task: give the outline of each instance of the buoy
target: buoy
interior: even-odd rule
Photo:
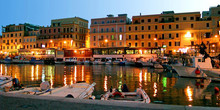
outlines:
[[[198,75],[200,74],[200,70],[198,68],[195,70],[195,74]]]

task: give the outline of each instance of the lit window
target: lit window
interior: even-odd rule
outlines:
[[[119,38],[119,40],[122,40],[122,35],[120,33]]]

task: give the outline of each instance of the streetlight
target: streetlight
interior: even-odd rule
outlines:
[[[108,40],[106,39],[105,38],[106,47],[107,45]]]

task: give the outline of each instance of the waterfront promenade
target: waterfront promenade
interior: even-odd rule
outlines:
[[[31,95],[17,94],[13,94],[0,92],[0,108],[3,110],[15,110],[13,109],[20,110],[39,110],[37,109],[44,110],[44,109],[51,110],[49,109],[57,110],[61,109],[66,110],[74,110],[72,109],[79,110],[106,110],[110,109],[115,110],[134,110],[132,109],[139,110],[162,110],[160,109],[169,110],[219,110],[219,108],[217,107],[207,107],[191,106],[193,107],[176,105],[154,104],[137,103],[127,102],[118,102],[110,101],[92,100],[65,98],[56,97],[38,96]]]

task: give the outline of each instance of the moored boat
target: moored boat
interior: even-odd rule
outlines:
[[[0,76],[0,89],[2,89],[6,87],[10,87],[8,88],[12,87],[12,79],[14,79],[10,76]]]
[[[67,65],[71,65],[76,64],[77,60],[76,58],[65,58],[65,64]]]
[[[137,88],[136,91],[137,92],[120,92],[115,89],[111,90],[113,91],[108,91],[107,93],[102,96],[101,100],[108,100],[115,101],[130,102],[138,102],[145,103],[149,103],[151,102],[149,97],[146,92],[142,89],[141,88]]]

